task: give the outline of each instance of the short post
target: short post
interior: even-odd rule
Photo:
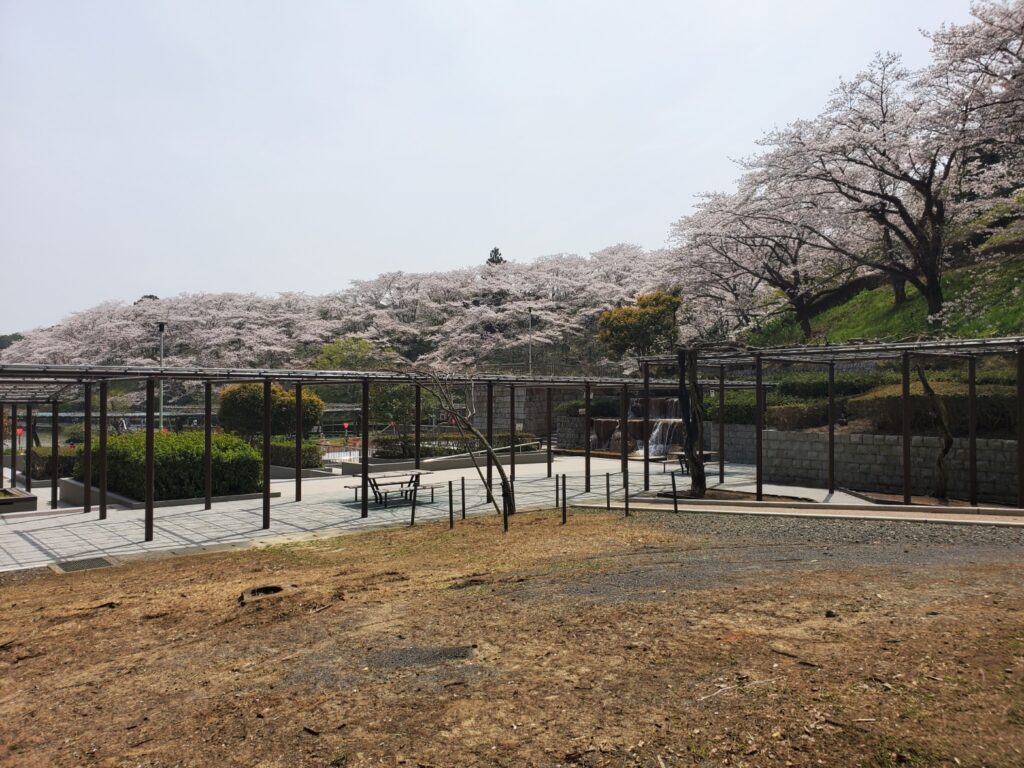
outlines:
[[[912,501],[911,460],[911,422],[910,377],[911,356],[909,352],[903,352],[902,357],[902,388],[901,399],[902,421],[902,465],[903,487],[903,503],[909,505]]]
[[[504,480],[502,483],[502,496],[503,502],[502,506],[503,522],[503,532],[507,534],[509,527],[509,506],[511,502],[508,484]]]
[[[673,506],[674,512],[678,513],[679,509],[678,505],[678,501],[676,481],[676,471],[672,469],[671,476],[672,490]]]
[[[413,486],[411,507],[410,520],[410,527],[414,526],[415,522],[415,514],[416,510],[419,480],[418,476],[413,479]]]
[[[83,513],[91,513],[92,499],[92,390],[92,383],[85,383],[84,388],[84,450],[82,458],[83,468]]]
[[[466,501],[465,480],[465,476],[460,477],[461,493],[461,519],[464,520],[466,519]]]
[[[566,486],[567,476],[563,473],[561,478],[562,486],[562,503],[561,507],[562,517],[561,522],[564,526],[567,521],[567,499]]]
[[[154,438],[155,404],[155,380],[149,377],[146,382],[146,425],[145,448],[145,482],[146,486],[145,529],[145,541],[153,541],[155,488],[155,451]]]
[[[449,528],[454,529],[454,512],[453,489],[453,481],[449,479],[448,484],[449,515]]]
[[[611,488],[610,473],[606,473],[606,510],[610,512],[611,506]]]
[[[968,358],[968,429],[969,451],[969,503],[973,506],[978,506],[977,443],[977,408],[976,375],[976,359],[973,355]]]
[[[560,478],[556,474],[555,479],[555,509],[559,508],[560,504]]]
[[[59,407],[58,403],[55,399],[51,405],[52,409],[51,416],[51,453],[52,457],[51,474],[51,509],[56,509],[58,505],[59,473]]]
[[[629,478],[627,473],[624,477],[624,506],[625,516],[628,517],[630,516],[629,500]]]

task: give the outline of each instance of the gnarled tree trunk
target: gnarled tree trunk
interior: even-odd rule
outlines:
[[[948,468],[946,460],[953,446],[953,437],[948,425],[947,413],[944,404],[930,385],[921,366],[917,366],[917,372],[926,395],[939,423],[943,441],[943,446],[936,460],[937,474],[934,495],[938,498],[944,500],[948,499]]]

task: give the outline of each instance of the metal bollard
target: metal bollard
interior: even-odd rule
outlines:
[[[629,477],[628,472],[625,473],[623,478],[624,482],[624,504],[625,516],[628,517],[630,516],[629,502]]]
[[[562,525],[566,524],[567,520],[567,498],[566,487],[567,477],[565,473],[562,476]]]
[[[461,485],[461,516],[462,520],[466,520],[466,505],[465,482],[465,477],[460,477]]]
[[[454,528],[454,514],[453,491],[453,481],[449,479],[448,484],[449,508],[449,527],[450,529]]]
[[[606,473],[606,511],[610,511],[611,507],[611,490],[610,473]]]
[[[678,513],[679,509],[678,504],[678,499],[676,485],[676,474],[673,470],[671,474],[672,486],[672,493],[674,513]]]

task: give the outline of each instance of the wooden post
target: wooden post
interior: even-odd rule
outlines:
[[[51,475],[51,509],[56,509],[58,506],[59,472],[58,468],[59,464],[59,404],[55,399],[52,403],[51,422],[51,454],[52,458]]]
[[[909,505],[912,501],[911,456],[911,411],[910,388],[910,375],[911,357],[909,352],[903,352],[902,357],[902,387],[901,400],[902,422],[902,464],[903,486],[903,503]]]
[[[104,380],[99,383],[99,452],[98,456],[99,462],[99,519],[103,520],[107,518],[108,487],[107,454],[108,432],[108,382]]]
[[[262,529],[270,529],[270,464],[272,417],[272,383],[269,378],[263,380],[263,433],[262,470],[263,492],[262,517]]]
[[[146,486],[145,513],[145,532],[144,537],[146,542],[153,541],[155,488],[155,453],[154,432],[155,410],[155,379],[149,378],[146,382],[146,425],[145,448],[145,482]]]
[[[295,441],[295,453],[294,457],[295,467],[294,479],[295,485],[295,502],[301,501],[302,497],[303,431],[303,386],[301,382],[295,384],[295,398],[296,402],[295,409],[296,432]]]
[[[973,355],[968,358],[968,409],[969,471],[969,502],[973,507],[978,505],[977,445],[977,403],[976,380],[976,359]]]
[[[362,384],[361,421],[361,471],[362,475],[361,486],[362,497],[361,502],[361,518],[368,518],[369,469],[370,431],[369,401],[370,397],[370,378],[364,378]]]
[[[828,363],[828,382],[827,386],[828,400],[828,411],[827,416],[828,422],[828,471],[827,484],[829,494],[833,494],[835,490],[835,364],[833,360]]]
[[[466,504],[465,481],[465,476],[460,477],[461,495],[461,517],[464,521],[466,518]]]
[[[755,385],[756,389],[755,404],[755,447],[756,469],[756,501],[763,501],[763,440],[765,400],[763,389],[763,363],[761,353],[756,353],[755,358]]]
[[[591,443],[592,417],[591,418],[592,398],[592,392],[590,382],[585,384],[584,399],[585,403],[584,414],[584,430],[585,492],[589,493],[591,490],[591,454],[592,450]]]
[[[92,503],[92,420],[92,383],[85,383],[84,390],[85,407],[84,412],[84,450],[82,459],[83,467],[83,513],[90,514]]]
[[[565,473],[563,473],[561,478],[562,486],[562,497],[561,514],[562,512],[561,524],[565,525],[567,521],[567,489],[566,487],[567,477]]]
[[[10,460],[11,474],[11,489],[17,488],[16,475],[17,449],[18,440],[17,437],[17,405],[12,403],[10,420],[11,438]],[[0,447],[0,453],[2,453],[2,447]]]
[[[204,505],[207,510],[212,509],[212,385],[211,381],[206,381],[204,387]]]
[[[454,529],[454,509],[453,486],[453,481],[449,479],[448,484],[449,516],[449,528]]]
[[[650,365],[646,360],[643,364],[643,414],[642,433],[645,435],[643,453],[643,483],[644,491],[648,491],[650,487],[650,436],[651,432],[650,417]]]

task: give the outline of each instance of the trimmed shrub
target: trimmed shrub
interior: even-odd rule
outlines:
[[[230,385],[221,392],[218,416],[220,426],[226,431],[249,438],[263,433],[263,385],[256,383]],[[274,382],[271,387],[271,425],[273,434],[290,435],[295,433],[295,393]],[[321,420],[324,408],[323,400],[307,388],[303,388],[303,434],[310,432]]]
[[[274,438],[271,443],[270,460],[273,465],[288,467],[295,467],[295,441],[282,438]],[[306,469],[319,468],[323,467],[322,455],[319,444],[303,441],[301,458],[302,464],[301,468]]]
[[[756,417],[756,399],[754,390],[727,390],[725,404],[725,422],[733,424],[754,424]],[[716,395],[705,392],[705,420],[715,422],[719,421],[719,408]]]
[[[874,428],[882,432],[899,433],[902,429],[901,385],[895,384],[877,388],[866,394],[851,398],[847,403],[847,411],[851,419],[868,419]],[[977,401],[977,425],[979,432],[1003,434],[1012,432],[1016,428],[1015,387],[1000,385],[978,386]],[[950,431],[962,436],[968,432],[968,409],[967,386],[959,382],[934,381],[932,387],[945,404]],[[931,405],[919,381],[915,380],[911,382],[911,427],[914,432],[930,432],[939,426]]]
[[[802,403],[789,404],[770,406],[766,408],[766,424],[770,427],[782,430],[799,430],[827,425],[828,411],[828,399]]]
[[[35,480],[46,480],[52,477],[53,458],[48,448],[34,448],[32,455],[31,477]],[[75,463],[79,449],[68,446],[58,447],[57,466],[57,477],[69,477],[73,475]]]
[[[785,374],[777,379],[777,386],[773,389],[781,400],[796,398],[811,399],[828,399],[827,371],[823,365],[818,372],[794,372]],[[874,371],[870,372],[840,372],[835,375],[835,394],[837,398],[851,396],[867,392],[880,385],[898,381],[898,376],[892,371]]]
[[[204,475],[203,471],[204,437],[203,432],[163,433],[154,434],[155,464],[155,500],[197,498],[204,495]],[[260,454],[242,439],[216,432],[212,437],[212,491],[214,496],[254,493],[262,488],[262,468]],[[108,486],[110,490],[137,500],[145,499],[145,432],[122,434],[108,437],[107,466]],[[94,440],[92,464],[92,483],[98,483],[98,448]],[[83,480],[82,455],[84,451],[84,445],[78,451],[74,472],[75,479]]]

